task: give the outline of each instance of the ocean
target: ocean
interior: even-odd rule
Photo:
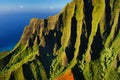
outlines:
[[[0,52],[5,51],[9,51],[13,49],[16,44],[17,44],[20,39],[23,32],[25,26],[29,24],[30,20],[33,18],[38,18],[42,19],[43,18],[47,18],[48,16],[52,16],[58,13],[59,13],[60,10],[54,10],[50,11],[50,10],[39,11],[35,10],[37,11],[30,10],[32,11],[14,11],[0,12]]]

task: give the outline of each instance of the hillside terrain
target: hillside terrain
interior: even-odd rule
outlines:
[[[72,2],[68,3],[62,11],[54,16],[51,16],[46,19],[41,19],[35,18],[31,19],[30,23],[25,28],[20,40],[14,48],[14,49],[9,52],[4,52],[0,54],[0,80],[120,80],[120,0],[73,0]]]

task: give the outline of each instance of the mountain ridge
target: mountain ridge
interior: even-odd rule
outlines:
[[[49,80],[47,79],[54,80],[59,80],[63,79],[68,80],[65,75],[67,74],[67,77],[70,73],[73,80],[80,80],[78,79],[87,80],[102,80],[100,79],[109,80],[118,80],[120,77],[120,43],[119,45],[120,39],[120,0],[114,0],[116,1],[110,0],[111,1],[103,0],[73,0],[72,2],[68,3],[64,9],[58,14],[54,16],[48,17],[48,19],[41,19],[35,18],[31,19],[30,24],[25,27],[23,34],[20,40],[14,49],[2,56],[0,56],[0,79],[3,80],[29,80],[33,79],[38,80]],[[17,73],[19,72],[20,74]]]

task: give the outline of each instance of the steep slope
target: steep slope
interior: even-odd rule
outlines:
[[[68,3],[64,9],[58,14],[54,16],[48,17],[48,19],[39,19],[35,18],[31,19],[30,24],[26,26],[22,36],[19,42],[14,49],[9,52],[5,54],[4,53],[0,55],[0,80],[55,80],[68,80],[69,77],[72,80],[119,80],[120,78],[120,23],[120,0],[73,0],[72,2]]]

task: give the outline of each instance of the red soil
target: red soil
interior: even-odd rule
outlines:
[[[73,74],[71,70],[68,71],[63,75],[57,78],[56,80],[74,80]]]

